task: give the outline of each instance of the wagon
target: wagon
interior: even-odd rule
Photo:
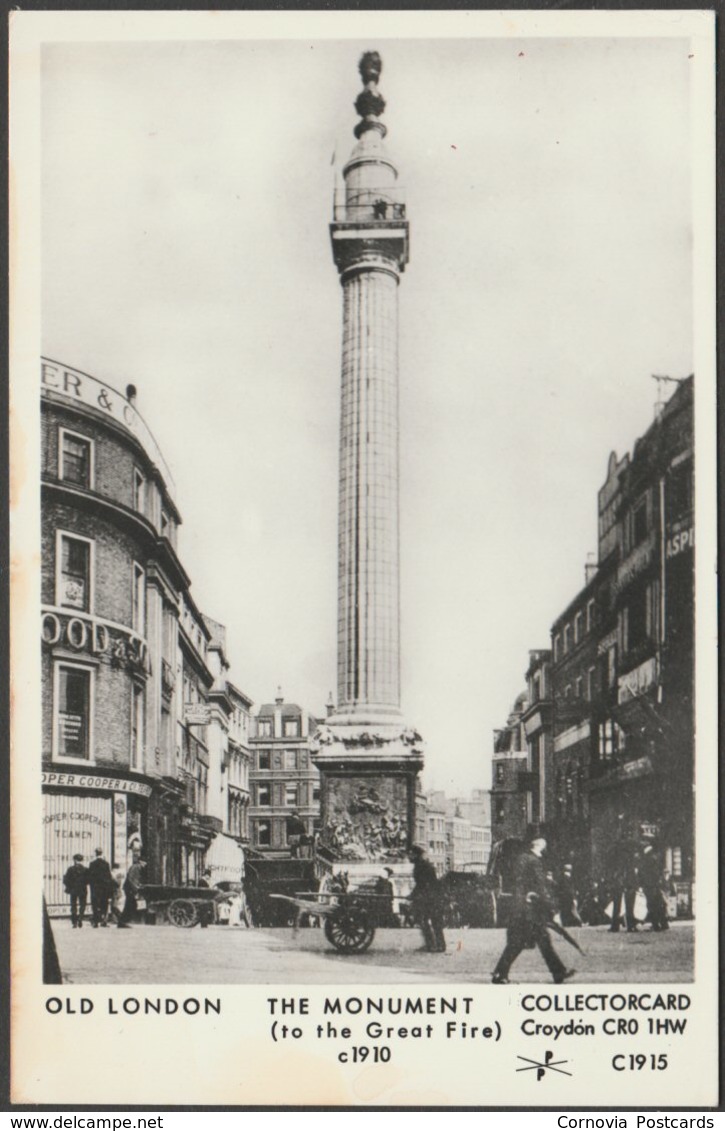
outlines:
[[[380,918],[390,901],[388,896],[380,896],[367,892],[354,891],[350,892],[321,892],[314,898],[308,893],[301,893],[295,896],[270,894],[269,898],[283,901],[296,908],[295,931],[303,915],[323,920],[323,928],[326,939],[341,954],[364,953],[373,941]]]
[[[216,921],[216,904],[227,898],[229,894],[213,888],[155,885],[144,885],[139,892],[147,905],[147,911],[153,914],[162,914],[177,928],[191,928],[198,923],[205,926]]]

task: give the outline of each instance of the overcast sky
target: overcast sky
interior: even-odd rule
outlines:
[[[138,403],[174,474],[181,513],[180,551],[199,607],[227,626],[232,679],[259,703],[277,692],[318,712],[335,686],[337,465],[342,296],[328,241],[334,174],[353,146],[359,57],[366,48],[382,52],[388,150],[398,161],[411,229],[411,258],[400,285],[402,644],[403,708],[428,743],[424,784],[454,794],[489,785],[492,736],[523,686],[529,648],[548,647],[550,624],[583,585],[585,557],[597,547],[596,498],[612,448],[621,455],[651,423],[657,391],[652,372],[682,377],[693,370],[688,40],[684,39],[547,39],[387,40],[379,36],[366,41],[186,41],[50,45],[43,54],[43,352],[117,386],[137,385]]]

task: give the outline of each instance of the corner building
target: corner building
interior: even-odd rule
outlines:
[[[153,436],[135,406],[135,388],[128,386],[125,395],[94,377],[50,359],[41,360],[41,515],[42,783],[44,807],[44,892],[51,915],[68,912],[61,878],[77,852],[88,859],[99,846],[110,862],[126,868],[136,853],[147,859],[149,882],[175,883],[198,878],[210,846],[225,823],[209,809],[210,739],[212,723],[207,702],[215,680],[206,658],[213,637],[189,594],[189,579],[176,553],[177,531],[181,518],[175,503],[173,479]]]

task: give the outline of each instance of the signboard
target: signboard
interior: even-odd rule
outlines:
[[[110,386],[87,374],[48,359],[41,359],[41,392],[51,391],[61,395],[75,403],[80,403],[101,412],[123,426],[138,439],[153,462],[160,469],[170,493],[175,493],[174,480],[151,432],[142,417],[127,398]]]
[[[108,776],[85,773],[72,773],[48,771],[43,771],[41,778],[42,786],[60,786],[87,790],[112,791],[149,797],[152,792],[152,787],[145,783]]]
[[[41,614],[41,639],[44,645],[51,647],[57,645],[68,648],[77,653],[85,653],[106,658],[113,664],[127,666],[139,671],[150,672],[150,665],[147,642],[129,628],[83,613],[70,614],[64,609],[44,607]]]
[[[655,684],[657,676],[657,666],[655,657],[651,657],[634,669],[619,678],[618,683],[618,703],[622,704],[643,694]]]
[[[68,897],[63,888],[63,876],[72,863],[74,854],[82,854],[86,866],[97,848],[101,848],[108,859],[110,855],[112,832],[111,799],[98,796],[73,796],[65,794],[45,794],[43,800],[44,894],[49,908],[57,913],[69,911]]]

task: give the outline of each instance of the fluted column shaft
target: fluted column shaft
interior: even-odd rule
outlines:
[[[344,304],[340,451],[338,619],[338,710],[363,715],[398,713],[400,705],[399,611],[398,388],[397,322],[397,270],[381,263],[351,266],[342,277]]]

